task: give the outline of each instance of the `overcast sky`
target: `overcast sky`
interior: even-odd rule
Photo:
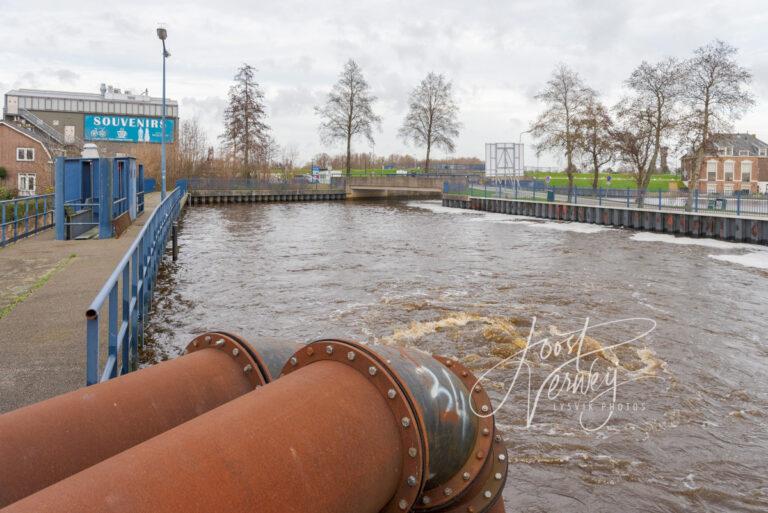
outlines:
[[[559,61],[572,67],[611,104],[622,95],[622,82],[641,60],[654,61],[669,55],[686,58],[694,48],[719,37],[740,48],[739,61],[754,73],[753,90],[759,103],[735,128],[768,137],[768,3],[764,0],[725,1],[689,0],[523,0],[299,1],[287,0],[237,1],[233,0],[170,2],[135,0],[119,2],[0,0],[3,43],[0,47],[0,90],[25,87],[97,93],[101,82],[158,96],[161,92],[160,43],[155,34],[157,23],[164,23],[169,32],[168,96],[179,101],[181,117],[198,117],[213,143],[220,132],[227,92],[237,66],[244,62],[254,65],[265,94],[272,133],[281,145],[294,145],[306,160],[319,151],[338,152],[342,147],[324,148],[319,140],[313,107],[323,100],[348,57],[358,61],[379,100],[375,108],[383,118],[382,132],[376,137],[375,153],[422,152],[402,143],[396,134],[404,116],[408,92],[430,71],[442,73],[454,82],[463,126],[455,155],[484,157],[484,142],[516,141],[540,109],[533,97]],[[358,140],[355,151],[371,151],[368,144]],[[536,165],[536,159],[529,150],[526,165]],[[555,159],[542,157],[540,165],[556,164]]]

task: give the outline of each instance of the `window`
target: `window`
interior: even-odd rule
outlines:
[[[731,147],[726,147],[726,153],[725,151],[726,156],[733,156],[734,154],[734,149],[731,145]]]
[[[724,181],[733,181],[734,177],[735,165],[734,161],[729,160],[724,162]]]
[[[761,148],[759,151],[759,156],[763,157],[768,156],[768,148]]]
[[[717,191],[716,187],[717,187],[715,183],[710,183],[712,182],[708,183],[707,184],[707,193],[716,193]]]
[[[750,155],[750,151],[748,150],[739,150],[739,156],[748,156]]]
[[[707,179],[710,181],[714,181],[716,180],[717,168],[717,161],[711,160],[707,162]]]
[[[741,164],[741,182],[751,182],[752,161],[743,161]]]
[[[724,156],[726,155],[726,151],[725,148],[718,148],[717,150],[717,154],[720,156]]]
[[[35,148],[17,148],[16,159],[18,161],[35,161]]]
[[[19,194],[23,196],[27,196],[34,195],[36,187],[36,174],[32,173],[25,174],[18,174],[18,188]]]
[[[734,189],[733,183],[725,183],[724,186],[724,193],[727,194],[732,194]]]

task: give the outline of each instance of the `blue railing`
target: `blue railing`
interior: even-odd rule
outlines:
[[[575,187],[569,192],[568,187],[554,187],[538,181],[508,180],[449,182],[444,183],[443,193],[481,197],[529,200],[604,206],[619,206],[661,211],[668,210],[677,211],[684,210],[688,202],[688,191],[643,191],[635,189],[601,188],[596,189],[580,187]],[[737,191],[728,193],[704,193],[694,190],[691,208],[693,212],[706,212],[739,216],[768,216],[768,194]]]
[[[0,201],[0,247],[48,228],[54,226],[54,194],[45,194],[47,195],[32,196]]]
[[[138,365],[138,347],[143,341],[144,324],[151,300],[157,273],[172,226],[179,216],[180,204],[185,192],[178,186],[159,204],[98,294],[86,312],[86,340],[87,346],[86,369],[86,384],[90,385],[116,377],[136,369]],[[99,373],[102,338],[100,328],[100,312],[107,302],[107,334],[106,362]]]

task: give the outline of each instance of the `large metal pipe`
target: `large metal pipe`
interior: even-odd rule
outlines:
[[[212,332],[197,337],[189,344],[186,355],[100,384],[84,388],[25,407],[0,416],[0,507],[7,505],[238,397],[271,380],[270,374],[263,365],[263,359],[273,359],[275,355],[261,355],[253,345],[236,336]],[[287,358],[286,349],[276,349],[270,345],[264,345],[265,353],[282,353]],[[295,344],[288,344],[288,352],[296,348]]]
[[[245,395],[9,506],[2,512],[122,512],[141,513],[226,511],[232,513],[378,513],[394,493],[401,478],[401,448],[399,430],[385,399],[363,374],[338,362],[326,362],[282,378],[269,386]]]
[[[506,450],[490,416],[471,419],[469,410],[482,411],[491,405],[483,390],[474,386],[474,377],[456,361],[409,350],[367,346],[339,340],[323,340],[307,345],[291,357],[280,380],[241,397],[57,483],[8,507],[3,513],[80,511],[139,512],[203,511],[262,512],[365,513],[415,511],[467,512],[482,513],[502,511],[501,493],[507,473]]]

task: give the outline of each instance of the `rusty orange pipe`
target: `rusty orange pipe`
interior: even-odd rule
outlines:
[[[0,508],[63,479],[242,395],[267,382],[251,355],[246,354],[242,341],[220,333],[212,333],[199,336],[189,344],[190,354],[93,386],[84,388],[4,414],[0,416]],[[243,371],[249,364],[252,370]]]
[[[338,361],[324,361],[283,377],[268,386],[243,396],[53,485],[4,509],[2,513],[105,512],[157,513],[226,511],[232,513],[379,513],[391,500],[403,478],[401,434],[402,427],[391,411],[388,401],[364,374]]]

